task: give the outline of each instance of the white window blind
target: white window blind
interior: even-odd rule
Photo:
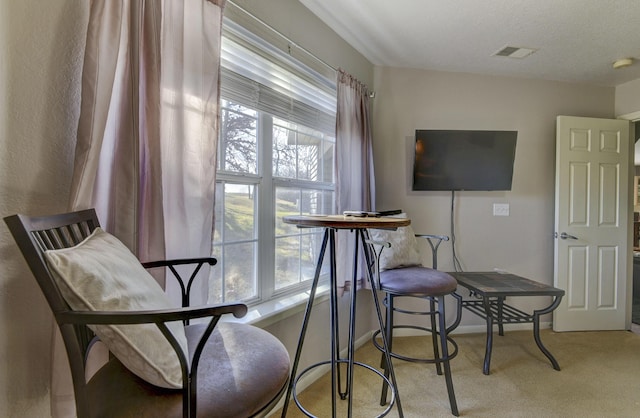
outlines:
[[[273,47],[229,20],[225,20],[222,43],[221,60],[222,74],[221,93],[223,97],[296,123],[327,133],[333,133],[335,129],[336,98],[335,93],[335,80],[330,80],[301,65],[281,51]]]

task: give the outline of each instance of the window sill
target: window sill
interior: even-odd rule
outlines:
[[[243,318],[236,318],[231,315],[226,315],[220,320],[226,322],[234,322],[250,324],[263,328],[294,315],[305,310],[308,301],[310,296],[310,289],[306,291],[271,300],[257,305],[249,307],[248,313]],[[326,284],[320,284],[317,289],[314,304],[322,302],[329,298],[329,286]]]

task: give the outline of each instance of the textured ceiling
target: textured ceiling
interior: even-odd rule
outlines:
[[[521,77],[614,86],[640,78],[640,0],[299,0],[310,10],[375,65]],[[536,52],[523,59],[492,56],[506,46],[534,48]],[[616,70],[612,68],[613,61],[631,56],[637,60],[632,66]]]

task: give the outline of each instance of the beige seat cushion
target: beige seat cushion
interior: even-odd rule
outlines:
[[[90,236],[76,246],[63,249],[45,251],[45,258],[65,300],[74,311],[128,311],[168,309],[172,307],[165,293],[155,280],[142,266],[135,256],[115,237],[97,227]],[[182,388],[182,372],[178,357],[168,341],[154,323],[138,325],[91,325],[90,327],[108,348],[124,365],[141,378],[155,385],[166,388]],[[166,324],[186,354],[187,344],[183,326],[181,321]]]

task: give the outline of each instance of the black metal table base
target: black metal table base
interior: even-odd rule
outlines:
[[[332,418],[337,416],[337,395],[348,402],[347,409],[347,416],[351,418],[353,414],[353,403],[351,394],[353,385],[354,365],[363,366],[375,372],[388,382],[393,394],[388,407],[378,417],[386,416],[394,405],[398,408],[399,417],[403,417],[401,404],[397,389],[397,384],[390,355],[387,349],[388,344],[385,334],[382,332],[384,351],[386,360],[389,365],[390,381],[377,371],[369,366],[354,361],[356,298],[356,291],[353,285],[350,291],[350,303],[347,359],[340,358],[339,349],[338,308],[338,295],[336,275],[336,256],[335,250],[336,228],[325,227],[321,249],[303,319],[302,326],[292,367],[291,376],[281,416],[285,418],[292,395],[296,404],[302,412],[311,417],[310,413],[304,409],[298,400],[294,388],[300,376],[315,367],[325,364],[331,364],[331,386]],[[297,371],[310,316],[315,298],[322,265],[326,254],[327,245],[329,246],[330,266],[330,300],[331,360],[314,364],[307,368],[298,376]],[[352,283],[356,283],[358,277],[357,272],[359,248],[365,241],[365,229],[356,228],[352,230],[355,235],[355,240],[353,278]],[[379,329],[383,329],[383,322],[382,313],[372,272],[368,267],[367,275],[370,285],[379,325]],[[339,365],[343,363],[347,363],[347,371],[344,386]],[[365,250],[366,266],[371,266],[370,254]]]
[[[331,364],[330,360],[316,363],[308,367],[299,373],[293,382],[292,393],[292,398],[300,410],[308,417],[316,417],[311,412],[306,409],[298,398],[296,388],[299,379],[307,373],[316,368],[324,365]],[[369,365],[360,362],[354,361],[352,365],[362,367],[378,375],[387,385],[391,385],[390,381],[383,373]],[[392,398],[392,401],[388,403],[386,408],[377,417],[382,417],[387,415],[393,407],[394,403]],[[340,398],[345,401],[350,394],[339,391]],[[348,363],[348,359],[338,360],[338,364],[343,363]]]
[[[490,298],[483,297],[479,300],[466,300],[462,301],[462,307],[482,318],[486,320],[487,332],[485,354],[483,368],[483,373],[489,376],[493,339],[493,329],[494,321],[498,326],[498,331],[500,336],[504,336],[504,324],[527,323],[533,323],[533,333],[534,339],[538,347],[541,351],[550,361],[554,369],[560,371],[560,366],[548,349],[544,346],[540,337],[540,316],[552,312],[560,303],[562,297],[554,297],[552,303],[547,307],[543,309],[533,311],[533,314],[530,314],[504,303],[505,297]]]

